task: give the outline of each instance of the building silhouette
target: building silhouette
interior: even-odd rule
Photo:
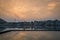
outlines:
[[[60,21],[58,20],[52,20],[42,21],[38,21],[26,22],[6,22],[5,20],[1,19],[0,20],[0,29],[7,28],[22,28],[24,30],[31,28],[32,31],[33,29],[36,30],[42,30],[40,29],[50,31],[52,30],[53,31],[60,31]]]

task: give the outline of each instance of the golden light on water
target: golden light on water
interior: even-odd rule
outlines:
[[[26,34],[25,32],[19,32],[19,33],[15,35],[12,39],[14,40],[18,40],[22,38],[22,37],[27,35]]]

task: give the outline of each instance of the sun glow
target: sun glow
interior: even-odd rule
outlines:
[[[29,21],[29,20],[41,20],[41,19],[44,19],[50,17],[53,14],[51,12],[48,11],[53,9],[56,5],[55,3],[50,3],[48,4],[48,7],[46,6],[46,4],[45,4],[47,2],[43,3],[42,1],[40,2],[39,1],[32,1],[32,0],[29,0],[29,1],[22,1],[22,0],[19,1],[19,0],[12,1],[12,0],[6,3],[6,2],[3,2],[3,3],[2,2],[0,6],[4,9],[1,11],[2,13],[4,13],[4,16],[2,17],[7,18],[8,17],[8,18],[10,20],[10,19],[13,19],[13,20],[16,18],[17,20],[20,20],[20,21],[23,20],[23,21]],[[7,16],[7,14],[9,15]],[[48,8],[48,9],[47,9]],[[2,11],[3,11],[3,12]],[[3,14],[2,14],[3,15]],[[6,16],[7,16],[7,17]]]

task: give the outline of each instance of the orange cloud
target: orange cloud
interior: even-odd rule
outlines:
[[[48,4],[48,10],[51,10],[55,8],[56,4],[55,2],[51,2],[49,3]]]

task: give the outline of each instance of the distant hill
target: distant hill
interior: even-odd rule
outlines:
[[[6,23],[6,21],[0,18],[0,23]]]

